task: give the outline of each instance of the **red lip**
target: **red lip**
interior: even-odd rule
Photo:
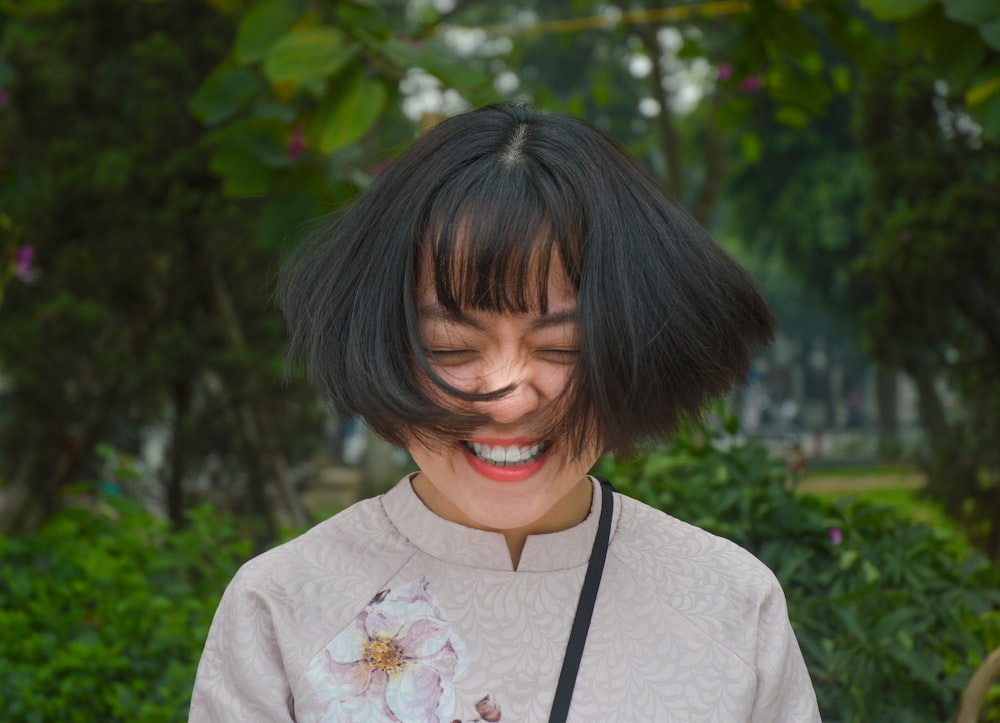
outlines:
[[[480,475],[495,482],[508,483],[515,483],[525,481],[540,471],[546,462],[548,453],[547,449],[535,460],[527,464],[512,466],[500,466],[491,464],[482,460],[463,444],[462,449],[465,455],[465,459],[473,470]],[[504,446],[511,446],[519,443],[510,440],[494,441],[488,441],[483,438],[474,440],[483,444],[500,444]],[[529,439],[528,443],[532,443]]]

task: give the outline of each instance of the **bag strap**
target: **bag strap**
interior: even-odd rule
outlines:
[[[608,480],[598,477],[601,486],[602,504],[598,527],[572,627],[548,723],[561,723],[566,721],[575,684],[586,641],[609,546],[612,516],[614,503],[613,493],[614,489]]]

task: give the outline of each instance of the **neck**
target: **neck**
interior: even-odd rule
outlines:
[[[517,570],[527,538],[532,535],[553,533],[573,527],[586,519],[590,511],[593,486],[589,477],[583,476],[572,490],[558,502],[554,508],[537,520],[524,526],[515,528],[502,528],[482,526],[471,519],[436,489],[424,473],[420,471],[411,482],[414,491],[424,504],[433,512],[444,519],[476,529],[502,533],[510,555],[513,569]]]

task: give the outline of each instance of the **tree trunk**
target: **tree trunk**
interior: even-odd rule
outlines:
[[[877,428],[879,457],[884,461],[897,461],[901,451],[899,437],[898,402],[898,384],[897,371],[879,366],[876,370],[874,380],[877,411]]]
[[[191,384],[185,380],[174,384],[173,396],[174,415],[169,457],[169,465],[165,486],[168,518],[175,529],[185,526],[185,505],[183,485],[184,481],[186,449],[184,423],[190,407],[191,397]]]
[[[913,365],[907,370],[916,385],[918,394],[918,408],[921,422],[928,436],[932,448],[941,447],[949,430],[943,405],[932,376],[924,365]]]
[[[657,37],[657,28],[653,26],[636,26],[635,31],[641,40],[645,50],[652,63],[652,71],[650,75],[650,89],[653,97],[660,105],[660,112],[656,117],[656,125],[664,158],[664,167],[666,171],[665,186],[678,202],[684,203],[686,191],[686,175],[681,151],[682,145],[680,134],[675,124],[670,104],[670,99],[663,85],[665,73],[661,60],[662,50]]]
[[[705,176],[692,209],[693,216],[706,228],[711,227],[716,207],[724,186],[728,168],[728,162],[724,139],[718,127],[712,120],[706,122],[705,141]]]
[[[37,496],[32,494],[30,480],[37,454],[30,449],[21,459],[7,485],[0,490],[0,536],[8,536],[32,531],[39,524],[41,517]]]
[[[277,488],[278,500],[284,505],[288,518],[287,522],[296,527],[305,527],[310,521],[291,482],[284,456],[278,451],[276,443],[267,425],[250,403],[244,400],[237,400],[237,411],[248,447],[248,453],[257,455],[260,464],[255,466],[262,471],[269,467]],[[238,349],[245,348],[247,344],[231,295],[219,269],[213,264],[210,269],[216,300],[232,345]]]

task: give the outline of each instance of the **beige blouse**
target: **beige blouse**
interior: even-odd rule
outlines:
[[[198,669],[190,721],[392,721],[432,723],[459,721],[545,722],[548,716],[599,516],[601,497],[596,481],[591,513],[578,527],[528,538],[516,572],[501,534],[467,528],[439,518],[420,502],[406,477],[384,496],[362,501],[297,538],[246,563],[231,582],[218,608]],[[616,493],[610,549],[568,719],[579,723],[745,721],[768,723],[820,721],[816,699],[789,621],[781,588],[769,569],[740,547]]]

